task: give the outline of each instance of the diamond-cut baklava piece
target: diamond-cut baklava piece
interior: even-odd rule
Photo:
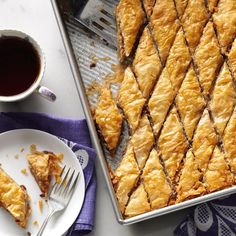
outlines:
[[[198,44],[207,20],[208,18],[207,10],[205,5],[205,1],[203,0],[190,0],[187,6],[183,16],[181,20],[183,27],[185,31],[187,41],[191,51],[194,52]]]
[[[192,146],[193,146],[193,150],[197,161],[199,165],[200,170],[205,171],[210,158],[214,149],[214,148],[217,143],[217,137],[213,126],[210,119],[209,114],[207,109],[205,109],[203,114],[200,120],[196,130],[195,133]]]
[[[121,212],[124,213],[125,207],[129,199],[129,195],[135,186],[137,182],[140,172],[138,166],[136,162],[134,153],[132,145],[129,145],[124,156],[114,174],[117,181],[117,183],[115,187],[116,189],[116,194],[120,207]]]
[[[148,103],[148,106],[153,123],[153,128],[155,135],[158,134],[162,126],[167,114],[170,107],[174,99],[175,93],[172,87],[168,72],[167,71],[165,67],[156,85],[152,95]]]
[[[140,184],[136,190],[131,194],[127,207],[126,207],[124,215],[127,217],[131,217],[134,216],[147,212],[151,210],[150,205],[148,201],[148,197],[143,185],[144,184]]]
[[[140,30],[140,27],[143,25],[144,21],[144,12],[143,12],[141,0],[120,0],[120,1],[116,9],[116,17],[118,33],[117,32],[118,44],[118,56],[120,61],[122,61],[126,58],[130,56]]]
[[[193,133],[198,122],[201,116],[205,103],[203,98],[201,94],[200,88],[198,84],[196,75],[192,65],[187,73],[177,96],[176,101],[185,129],[189,139],[191,140],[192,138]]]
[[[211,100],[210,105],[214,119],[214,122],[217,128],[218,132],[222,135],[226,126],[227,123],[233,111],[234,106],[236,101],[236,91],[235,93],[232,77],[228,67],[226,63],[224,63],[224,65],[217,80],[214,88],[213,95]]]
[[[156,0],[156,3],[153,9],[153,11],[152,15],[150,19],[151,26],[153,30],[153,34],[158,46],[160,53],[160,55],[162,62],[165,62],[172,44],[175,38],[176,33],[180,25],[177,19],[177,13],[175,7],[174,1],[172,0]]]
[[[191,149],[186,153],[186,158],[184,162],[183,168],[181,172],[180,179],[176,190],[177,194],[177,198],[176,203],[181,202],[185,200],[193,198],[202,194],[205,192],[205,188],[203,184],[200,179],[202,178],[202,174],[199,169],[198,167],[198,163],[196,161]]]
[[[144,97],[144,98],[148,98],[158,76],[160,72],[161,68],[161,63],[152,39],[148,28],[146,27],[144,30],[139,43],[135,56],[133,63],[134,72],[136,75],[139,85],[141,91]]]
[[[219,0],[219,1],[215,14],[213,14],[213,20],[216,26],[216,28],[220,45],[221,45],[224,52],[228,52],[227,51],[232,43],[236,36],[236,1],[234,0]]]
[[[212,22],[208,22],[203,32],[203,36],[201,38],[200,43],[196,50],[195,55],[195,62],[197,65],[199,72],[199,80],[202,88],[205,95],[209,94],[209,91],[219,69],[222,64],[222,58],[216,35],[215,34]]]
[[[138,126],[145,101],[140,90],[139,89],[137,82],[131,69],[129,67],[125,70],[124,77],[118,95],[118,100],[119,104],[123,110],[124,113],[133,132],[135,131]]]
[[[228,158],[231,169],[235,176],[236,176],[236,150],[235,146],[236,142],[236,110],[234,110],[233,115],[232,115],[228,124],[224,132],[223,142],[227,158]]]
[[[145,163],[154,144],[154,138],[150,124],[150,123],[146,115],[144,115],[141,119],[139,125],[139,126],[135,132],[134,133],[131,139],[131,142],[133,146],[136,159],[140,169],[143,169]]]
[[[53,152],[45,151],[38,151],[36,147],[36,145],[31,145],[30,150],[31,148],[31,153],[26,155],[29,163],[30,170],[34,177],[40,189],[44,195],[45,196],[47,196],[49,190],[51,178],[54,176],[57,182],[59,182],[60,178],[61,168],[59,164],[62,160],[63,158],[63,154],[54,154]]]
[[[168,176],[172,179],[170,180],[174,180],[176,172],[178,171],[181,162],[184,156],[184,153],[188,145],[185,137],[183,131],[182,126],[179,120],[177,112],[175,107],[173,107],[165,123],[159,139],[159,146],[165,166]]]
[[[188,0],[173,0],[175,1],[176,9],[178,13],[179,18],[182,18],[183,15],[187,6],[188,2]]]
[[[151,152],[149,157],[143,170],[142,179],[150,201],[151,207],[153,209],[155,209],[163,207],[167,205],[169,201],[170,197],[172,193],[171,188],[168,182],[167,178],[165,174],[162,166],[160,162],[160,156],[154,148]]]
[[[184,35],[182,28],[180,28],[177,34],[166,63],[166,67],[169,74],[172,85],[174,90],[177,92],[184,78],[187,71],[187,69],[191,60],[191,57],[187,46],[185,42]]]
[[[156,0],[143,0],[143,5],[146,13],[148,17],[150,17],[152,13],[154,5]]]
[[[223,152],[216,146],[214,150],[213,154],[209,162],[204,178],[205,184],[206,182],[206,187],[208,192],[212,192],[218,190],[231,186],[232,186],[233,182],[233,177],[226,162]]]
[[[111,91],[107,88],[104,88],[101,93],[97,107],[95,111],[95,120],[102,135],[104,139],[109,150],[112,152],[115,150],[118,144],[121,132],[122,122],[122,116],[119,111],[115,102],[113,99]]]
[[[230,67],[232,71],[234,77],[236,80],[236,37],[234,41],[234,42],[230,51],[229,55],[228,55]]]
[[[26,190],[24,186],[21,186],[16,183],[1,167],[0,170],[0,206],[7,210],[14,218],[17,224],[24,228],[26,228],[28,220],[31,211],[30,208],[29,201],[29,197]]]

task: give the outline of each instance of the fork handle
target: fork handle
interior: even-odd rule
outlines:
[[[51,218],[52,216],[56,211],[54,210],[52,210],[48,215],[42,224],[36,236],[42,236],[44,230],[47,224]]]

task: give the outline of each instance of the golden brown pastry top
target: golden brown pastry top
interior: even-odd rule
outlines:
[[[234,0],[219,0],[219,2],[216,10],[214,14],[213,15],[213,20],[216,26],[219,42],[224,52],[227,52],[236,36],[236,1]]]
[[[166,68],[169,74],[172,85],[174,90],[178,91],[187,71],[191,58],[189,51],[184,38],[184,34],[182,28],[180,28],[177,34],[166,63]]]
[[[136,75],[139,85],[139,86],[144,98],[148,98],[159,75],[161,70],[161,63],[152,39],[148,28],[146,27],[144,30],[139,43],[135,56],[133,63],[134,72]]]
[[[173,107],[165,123],[159,139],[159,146],[162,157],[164,161],[166,170],[168,175],[171,179],[172,180],[174,180],[176,172],[177,172],[180,166],[180,163],[184,156],[184,153],[188,145],[187,146],[187,141],[184,135],[182,126],[179,120],[177,112],[175,107]]]
[[[178,107],[185,129],[189,139],[190,141],[192,138],[192,136],[196,126],[200,118],[203,111],[204,105],[205,107],[205,102],[201,93],[200,89],[195,72],[192,66],[191,66],[185,77],[176,99],[176,103]]]
[[[143,185],[144,184],[140,184],[136,190],[131,194],[129,201],[126,207],[124,215],[127,217],[131,217],[147,212],[151,210],[150,205],[148,201],[148,197]]]
[[[118,102],[121,107],[122,108],[130,126],[133,132],[136,130],[138,126],[145,101],[140,90],[139,89],[137,82],[132,71],[128,66],[124,74],[124,78],[120,87],[118,95]]]
[[[144,21],[144,13],[142,9],[142,5],[140,0],[120,0],[119,4],[117,6],[116,11],[117,27],[119,28],[119,32],[121,39],[119,43],[121,49],[120,56],[121,61],[123,57],[129,57],[132,50],[134,46],[137,36],[142,25]]]
[[[226,128],[225,129],[223,138],[223,142],[226,154],[226,156],[228,159],[233,173],[236,174],[236,158],[235,160],[236,154],[236,150],[235,146],[236,140],[236,111],[235,108],[232,116]]]
[[[136,159],[140,169],[143,169],[145,163],[149,155],[150,151],[153,146],[155,141],[154,138],[150,124],[150,123],[146,115],[143,115],[143,116],[140,121],[139,126],[134,133],[131,139],[131,142],[133,146]]]
[[[191,51],[194,52],[198,44],[204,28],[205,24],[209,17],[207,13],[207,11],[204,0],[190,0],[187,6],[181,21],[185,31],[186,39],[190,48]]]
[[[183,15],[187,6],[188,2],[188,0],[175,0],[176,7],[178,14],[179,18],[182,18]]]
[[[205,95],[209,94],[213,82],[219,69],[222,64],[223,59],[221,55],[220,50],[213,26],[213,22],[208,22],[208,23],[205,28],[199,44],[195,52],[195,62],[198,68],[199,74],[199,79],[202,89],[203,87],[203,92]]]
[[[151,152],[149,157],[143,170],[142,178],[143,180],[144,185],[149,197],[152,209],[155,209],[163,207],[167,205],[169,201],[172,191],[166,176],[164,172],[164,170],[160,162],[160,156],[154,148]]]
[[[202,194],[205,192],[205,188],[203,183],[200,180],[203,174],[199,171],[198,167],[198,163],[196,161],[191,149],[187,152],[183,168],[181,173],[179,182],[176,190],[177,194],[177,198],[176,203],[181,202],[189,198],[192,198]]]
[[[211,192],[231,186],[233,183],[233,178],[228,166],[225,160],[224,154],[220,150],[218,147],[216,147],[211,158],[206,172],[204,178],[205,184],[206,182],[206,187],[208,192]]]
[[[36,180],[42,192],[47,196],[49,190],[51,178],[53,176],[55,176],[57,182],[61,181],[60,180],[61,167],[59,166],[59,162],[61,162],[63,158],[63,154],[59,154],[57,155],[51,152],[47,151],[38,151],[36,145],[32,144],[30,148],[31,148],[31,153],[27,154],[27,158],[29,163],[30,169]]]
[[[177,18],[177,13],[175,7],[174,1],[172,0],[156,0],[156,3],[153,9],[153,12],[151,18],[150,17],[151,26],[153,30],[153,34],[158,46],[160,53],[160,55],[162,62],[165,62],[172,44],[175,38],[176,33],[179,29],[180,25]]]
[[[208,6],[209,11],[212,13],[217,9],[218,8],[216,8],[219,1],[220,0],[207,0]]]
[[[153,129],[155,136],[159,133],[162,126],[164,122],[169,109],[174,99],[175,95],[174,89],[173,91],[168,71],[167,72],[166,67],[162,72],[162,73],[156,85],[152,95],[148,103],[148,106],[152,120],[153,124]]]
[[[107,145],[107,146],[110,151],[114,151],[116,148],[118,144],[120,136],[122,124],[122,116],[119,111],[115,102],[113,99],[111,91],[108,88],[104,87],[99,98],[99,101],[97,107],[95,111],[95,120]]]
[[[229,62],[229,64],[234,76],[235,79],[236,77],[236,37],[235,39],[229,54],[228,56]]]
[[[143,0],[143,5],[146,13],[148,17],[150,17],[152,13],[155,2],[155,0]]]
[[[210,119],[209,114],[207,109],[205,109],[203,114],[196,129],[194,137],[192,147],[193,145],[193,150],[195,155],[201,171],[205,172],[208,163],[216,144],[217,144],[217,137],[213,126]]]
[[[21,227],[26,228],[27,224],[28,217],[30,213],[29,202],[29,197],[26,191],[25,187],[19,185],[1,168],[0,167],[0,205],[4,207],[15,219],[15,220]]]
[[[138,166],[136,162],[132,145],[129,145],[124,156],[115,172],[115,177],[118,181],[116,185],[116,194],[120,208],[122,213],[124,213],[125,207],[129,199],[129,195],[130,193],[133,189],[137,181],[138,177],[140,173]]]
[[[210,104],[210,105],[214,119],[214,122],[220,135],[222,135],[229,119],[232,114],[234,106],[236,102],[236,93],[234,89],[233,80],[227,64],[225,63],[216,82],[214,89],[212,98]]]

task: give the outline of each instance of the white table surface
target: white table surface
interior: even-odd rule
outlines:
[[[6,104],[0,103],[0,111],[21,111],[44,112],[63,117],[80,119],[84,117],[79,97],[75,88],[72,76],[63,45],[51,5],[50,0],[0,0],[0,29],[15,29],[24,31],[33,37],[41,45],[46,57],[46,72],[42,84],[53,90],[57,95],[57,100],[53,103],[47,101],[39,96],[34,94],[25,100],[17,103]],[[96,165],[98,184],[96,210],[96,221],[94,231],[88,236],[104,236],[108,235],[119,236],[129,236],[133,235],[138,236],[146,236],[157,235],[166,236],[173,235],[173,231],[176,226],[183,218],[186,214],[187,210],[181,211],[133,225],[129,226],[122,226],[117,223],[115,217],[103,176],[98,161]]]

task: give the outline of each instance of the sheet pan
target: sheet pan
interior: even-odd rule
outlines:
[[[112,65],[116,64],[116,51],[111,49],[90,36],[91,35],[79,27],[70,20],[65,21],[64,15],[59,5],[59,0],[51,0],[61,35],[67,54],[74,80],[76,88],[82,104],[87,121],[91,137],[99,159],[111,199],[117,219],[120,224],[126,225],[135,223],[159,216],[186,208],[192,206],[228,195],[236,192],[236,185],[227,189],[222,190],[202,196],[174,205],[169,206],[139,215],[125,220],[120,212],[118,204],[111,180],[107,163],[113,168],[115,169],[119,162],[114,161],[104,149],[101,144],[98,135],[91,112],[91,108],[96,102],[97,97],[94,95],[88,97],[85,90],[95,81],[101,84],[103,79],[107,74],[112,73]],[[121,154],[126,142],[124,137],[123,140],[124,143],[120,145],[120,152]],[[95,60],[96,62],[96,68],[91,68],[91,63]],[[112,90],[115,94],[117,87],[113,86]],[[123,137],[128,136],[124,132]],[[120,160],[117,156],[115,160]]]

